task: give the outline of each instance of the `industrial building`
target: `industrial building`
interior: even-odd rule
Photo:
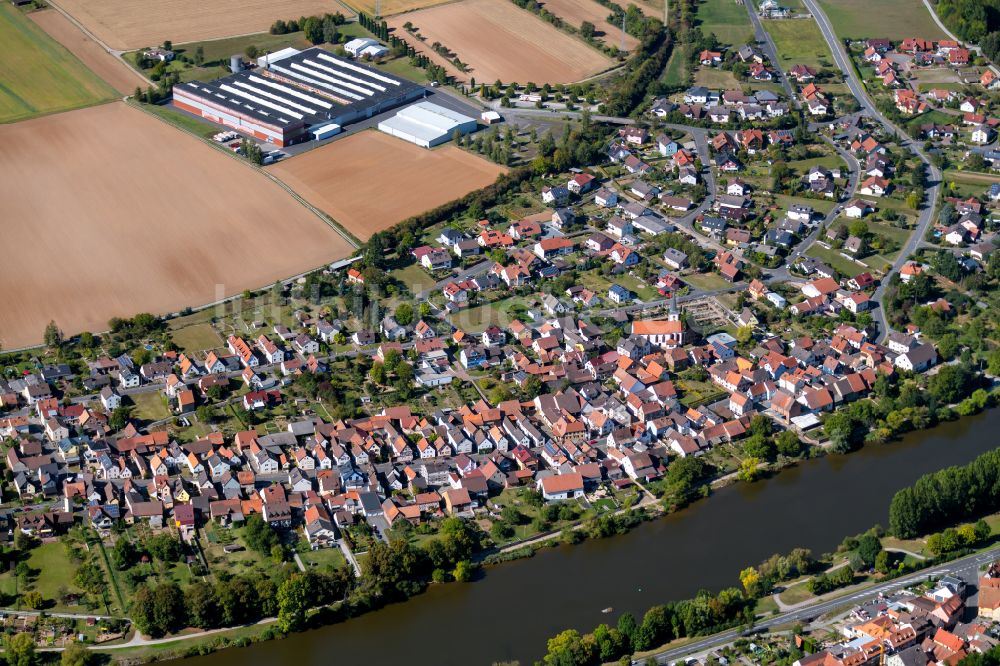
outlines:
[[[477,128],[477,120],[438,105],[425,101],[407,107],[401,110],[394,116],[378,123],[378,130],[426,148],[432,147],[450,140],[456,130],[463,135],[473,131]]]
[[[311,127],[349,124],[423,97],[425,92],[421,86],[370,67],[331,54],[319,48],[311,48],[303,51],[289,49],[267,56],[262,65],[253,70],[241,71],[211,82],[194,81],[176,84],[173,89],[173,102],[177,107],[276,145],[284,146],[311,138]]]

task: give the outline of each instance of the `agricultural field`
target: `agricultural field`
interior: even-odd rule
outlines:
[[[362,240],[407,218],[441,205],[494,182],[505,169],[452,145],[428,150],[371,129],[334,142],[277,164],[270,171],[308,201],[328,214],[355,236]],[[390,189],[394,196],[385,196]]]
[[[118,0],[60,0],[59,5],[108,47],[118,50],[129,50],[151,46],[170,40],[176,44],[188,42],[264,32],[278,19],[290,19],[336,11],[342,7],[326,0],[215,0],[211,2],[200,0],[161,0],[155,3],[125,2]]]
[[[92,71],[121,94],[131,94],[137,86],[145,86],[149,83],[141,76],[119,59],[111,55],[58,11],[50,9],[30,13],[29,17],[51,37],[64,46]]]
[[[9,3],[3,1],[0,5],[0,42],[3,46],[3,73],[0,88],[0,122],[11,122],[42,114],[74,109],[113,99],[116,95],[115,90],[86,68],[74,54],[48,36],[45,31]]]
[[[700,29],[705,36],[713,32],[721,43],[737,47],[753,40],[753,30],[747,10],[743,3],[732,0],[706,0],[698,5],[697,14]]]
[[[620,26],[616,27],[608,23],[607,19],[611,13],[609,9],[599,4],[594,0],[545,0],[542,4],[543,8],[562,19],[575,28],[579,28],[584,21],[592,23],[596,28],[596,36],[607,44],[621,47],[622,42],[622,32]],[[626,34],[624,38],[624,45],[626,50],[631,51],[639,44],[639,40],[632,36]]]
[[[804,19],[766,20],[761,21],[775,43],[782,70],[787,70],[790,65],[803,64],[814,67],[830,66],[833,62],[832,56],[818,26],[812,18]]]
[[[426,8],[441,4],[451,0],[381,0],[379,7],[381,11],[381,15],[386,17],[394,15]],[[356,10],[371,15],[376,15],[376,4],[377,0],[344,0],[347,5]]]
[[[39,343],[46,324],[54,319],[66,334],[105,330],[109,318],[141,312],[168,313],[266,285],[349,254],[353,247],[338,233],[257,172],[147,114],[120,102],[0,127],[0,140],[6,148],[0,156],[0,232],[9,253],[0,266],[0,311],[8,313],[0,322],[0,341],[7,349]]]
[[[398,36],[414,41],[403,28],[404,23],[411,22],[427,44],[438,42],[455,54],[468,68],[465,75],[481,81],[494,81],[544,84],[572,83],[610,68],[612,61],[596,49],[548,24],[539,18],[506,0],[463,0],[458,2],[395,17],[388,21]]]
[[[927,9],[920,0],[878,0],[878,11],[873,12],[871,0],[821,0],[819,2],[838,36],[855,39],[860,38],[887,38],[895,41],[910,37],[916,37],[933,40],[948,38],[938,27]]]

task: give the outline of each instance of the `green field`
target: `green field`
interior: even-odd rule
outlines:
[[[0,575],[0,591],[12,596],[16,589],[19,594],[32,590],[39,592],[46,601],[48,610],[72,610],[60,603],[62,595],[69,593],[78,593],[82,591],[72,582],[78,567],[70,558],[63,543],[54,541],[37,545],[32,549],[26,561],[33,573],[28,588],[17,586],[12,570]]]
[[[714,33],[721,43],[738,47],[753,40],[753,31],[747,9],[743,4],[732,0],[706,0],[698,5],[697,16],[702,33],[706,35]]]
[[[866,266],[854,262],[841,255],[838,250],[824,248],[816,243],[808,249],[807,254],[820,260],[826,263],[841,274],[843,276],[852,277],[865,271]]]
[[[111,87],[89,70],[70,52],[52,39],[33,22],[9,3],[4,2],[0,4],[0,43],[3,49],[2,70],[0,77],[0,123],[26,119],[33,116],[88,106],[116,98],[117,94]]]
[[[832,24],[834,30],[839,37],[856,38],[887,38],[893,40],[901,40],[908,37],[924,38],[933,40],[946,39],[946,35],[939,29],[928,11],[920,0],[879,0],[876,12],[872,11],[873,6],[870,0],[820,0],[820,5]]]
[[[219,127],[181,112],[169,106],[165,106],[149,104],[136,105],[143,110],[147,111],[184,130],[204,138],[209,138],[219,132]]]
[[[815,21],[811,19],[781,20],[766,20],[762,22],[774,41],[779,56],[781,69],[787,70],[790,65],[803,64],[815,67],[831,66],[833,62],[831,53]]]
[[[664,84],[672,86],[683,86],[686,82],[685,76],[684,59],[681,49],[675,49],[671,54],[663,73],[662,80]]]
[[[208,323],[200,323],[176,329],[171,331],[171,339],[185,352],[190,353],[213,349],[221,347],[223,342],[216,330]]]
[[[131,395],[130,398],[134,404],[134,408],[132,413],[133,417],[144,422],[152,422],[161,420],[170,416],[170,411],[164,403],[165,398],[159,391],[150,393],[139,393]]]

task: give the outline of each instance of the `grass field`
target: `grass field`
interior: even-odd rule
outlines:
[[[0,78],[0,122],[11,122],[42,114],[68,110],[91,105],[114,98],[116,93],[114,89],[85,67],[76,56],[52,38],[24,14],[6,2],[0,4],[0,42],[3,46],[2,71]]]
[[[663,73],[662,80],[666,85],[677,86],[684,85],[686,81],[685,76],[685,66],[683,54],[681,49],[675,49],[671,54]]]
[[[171,338],[184,352],[191,353],[213,349],[221,347],[223,343],[221,338],[214,328],[209,323],[202,323],[171,330]]]
[[[157,45],[170,39],[174,44],[264,32],[278,19],[294,19],[343,9],[340,5],[324,0],[214,0],[208,3],[201,0],[160,0],[154,3],[142,2],[122,2],[118,0],[61,0],[60,6],[109,47],[118,50],[129,50]]]
[[[789,65],[803,64],[815,67],[830,66],[833,62],[831,53],[816,23],[812,18],[791,20],[767,20],[761,21],[774,40],[782,70],[787,70]]]
[[[36,573],[28,588],[39,592],[48,604],[46,610],[74,610],[59,603],[61,594],[69,592],[78,593],[83,592],[72,582],[78,567],[70,558],[63,543],[54,541],[40,544],[31,550],[27,560],[28,566]],[[13,595],[16,587],[21,594],[26,590],[17,587],[11,570],[0,575],[0,590],[9,595]]]
[[[732,285],[717,273],[704,273],[702,274],[692,274],[683,276],[684,282],[696,288],[709,291],[728,288]]]
[[[327,213],[354,235],[363,240],[409,217],[441,205],[494,182],[503,168],[450,144],[431,151],[374,130],[359,133],[281,162],[269,170],[307,200]],[[392,196],[387,196],[387,187],[391,187]]]
[[[120,59],[111,55],[98,44],[84,33],[64,15],[56,10],[49,9],[30,13],[29,17],[54,39],[65,47],[91,70],[122,95],[131,94],[137,85],[145,87],[148,83],[145,79]]]
[[[895,41],[910,37],[917,37],[931,40],[948,39],[937,26],[927,9],[920,0],[878,0],[877,11],[872,11],[873,5],[870,0],[820,0],[819,4],[833,25],[833,29],[839,37],[856,38],[887,38]]]
[[[730,71],[709,67],[699,66],[695,73],[694,80],[694,84],[714,89],[731,89],[740,90],[743,86],[736,78],[734,74]]]
[[[572,83],[612,67],[612,61],[598,50],[563,32],[527,11],[519,8],[508,0],[463,0],[458,2],[394,17],[388,23],[397,36],[405,38],[419,48],[421,44],[401,27],[409,21],[425,40],[424,44],[440,43],[455,53],[469,68],[460,78],[474,77],[479,81],[494,81],[526,83]],[[422,47],[423,52],[435,54],[430,48]]]
[[[753,31],[747,9],[742,3],[738,3],[733,0],[705,0],[698,5],[697,16],[702,33],[706,35],[714,33],[721,43],[736,47],[753,40]]]
[[[0,236],[11,251],[0,267],[0,340],[7,349],[40,342],[46,324],[54,319],[67,335],[106,329],[109,318],[141,312],[169,313],[266,285],[348,255],[353,248],[343,237],[261,174],[145,113],[121,103],[115,103],[0,127]]]
[[[154,392],[150,393],[139,393],[129,396],[134,406],[132,413],[133,417],[142,421],[147,422],[159,421],[170,416],[170,412],[164,401],[164,396],[159,392]]]
[[[511,308],[519,308],[523,304],[521,299],[511,298],[483,305],[466,308],[460,311],[451,318],[452,323],[460,329],[468,333],[479,333],[493,323],[505,329],[517,315]]]
[[[854,262],[841,255],[838,250],[825,248],[815,243],[807,252],[808,255],[816,258],[826,263],[837,271],[843,276],[852,277],[865,271],[866,266]]]

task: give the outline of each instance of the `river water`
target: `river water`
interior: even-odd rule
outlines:
[[[525,666],[544,655],[546,639],[571,626],[586,632],[601,622],[612,622],[624,610],[640,616],[648,607],[664,601],[692,596],[701,588],[713,589],[737,585],[739,569],[796,547],[811,548],[815,554],[833,550],[844,536],[864,531],[876,523],[887,524],[889,502],[894,493],[927,472],[969,461],[1000,443],[992,437],[1000,428],[1000,409],[982,415],[963,419],[884,445],[869,446],[853,454],[812,459],[755,484],[734,484],[678,513],[643,524],[625,535],[544,550],[533,557],[488,568],[480,581],[433,586],[422,595],[342,623],[272,641],[187,660],[186,666],[328,666],[332,664],[427,664],[465,666],[517,659]],[[601,614],[605,607],[613,607],[613,614]]]

